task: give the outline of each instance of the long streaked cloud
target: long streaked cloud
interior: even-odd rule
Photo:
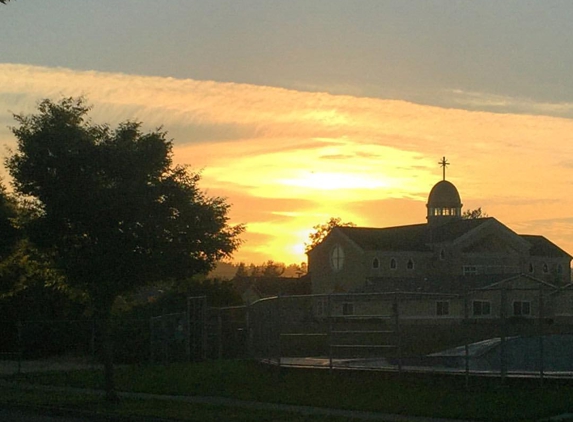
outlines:
[[[142,121],[148,130],[162,125],[174,139],[176,161],[202,170],[204,187],[212,194],[226,196],[231,204],[233,221],[247,223],[246,243],[236,257],[248,261],[269,258],[288,261],[302,260],[300,250],[310,228],[334,215],[369,227],[425,222],[425,202],[430,188],[442,176],[436,162],[445,154],[452,164],[448,170],[448,178],[457,184],[466,208],[480,207],[507,224],[527,228],[534,235],[536,227],[558,235],[554,240],[572,252],[573,242],[568,234],[534,223],[541,215],[558,219],[565,218],[573,206],[573,199],[566,195],[573,180],[573,167],[569,158],[573,156],[573,120],[553,116],[503,113],[520,104],[517,99],[494,98],[474,93],[456,93],[457,97],[473,101],[469,109],[490,101],[497,113],[423,105],[400,101],[306,92],[263,86],[82,71],[4,64],[0,66],[0,136],[2,144],[13,145],[14,141],[4,125],[13,123],[9,112],[33,112],[37,101],[43,98],[85,95],[93,106],[93,121],[114,124],[127,119]],[[536,105],[524,100],[522,108],[533,110]],[[550,107],[537,104],[538,112]],[[556,219],[554,227],[565,228]]]
[[[558,117],[573,117],[573,103],[567,102],[561,102],[557,103],[536,101],[529,98],[518,98],[496,94],[471,91],[466,91],[459,89],[454,89],[446,92],[446,96],[453,105],[460,107],[507,113],[518,113],[532,115],[546,115]]]

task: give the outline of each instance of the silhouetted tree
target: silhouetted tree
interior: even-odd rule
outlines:
[[[248,272],[250,277],[258,277],[262,276],[262,267],[256,265],[252,263],[250,263],[248,269],[249,267]]]
[[[299,264],[290,264],[286,266],[285,271],[283,274],[283,276],[291,277],[295,276],[297,277],[301,277],[307,273],[307,266],[306,262],[302,262]]]
[[[249,275],[247,268],[244,262],[241,262],[237,267],[236,273],[235,274],[235,278],[241,278],[248,277]]]
[[[19,242],[22,234],[18,227],[18,219],[24,216],[18,212],[18,208],[14,198],[8,195],[4,186],[0,184],[0,293],[0,299],[12,296],[25,287],[27,279],[24,275],[33,260],[30,260],[25,252],[25,242]]]
[[[465,219],[472,219],[485,218],[489,217],[488,214],[483,211],[482,210],[480,206],[479,208],[471,210],[467,210],[462,213],[462,218]]]
[[[262,267],[262,276],[267,277],[280,277],[285,271],[285,264],[281,263],[274,262],[273,260],[268,260]]]
[[[242,225],[230,226],[228,220],[229,205],[221,198],[206,196],[199,188],[200,174],[188,172],[185,167],[172,165],[172,144],[160,130],[142,134],[139,123],[125,122],[113,131],[106,125],[94,125],[87,119],[88,107],[83,99],[66,98],[56,103],[49,100],[40,102],[37,114],[13,116],[19,125],[11,129],[17,139],[17,149],[6,161],[17,194],[33,198],[28,203],[31,217],[27,225],[29,237],[38,248],[52,258],[57,268],[64,274],[67,285],[85,293],[96,317],[101,323],[101,337],[108,399],[116,399],[113,376],[113,356],[110,334],[111,308],[117,296],[132,291],[137,287],[166,279],[182,279],[211,270],[219,259],[230,256],[239,244],[238,236],[244,229]]]
[[[4,185],[0,182],[0,260],[5,259],[12,251],[19,239],[21,234],[17,227],[17,220],[20,215],[17,206],[16,200],[7,193]]]
[[[309,238],[310,242],[305,244],[305,252],[307,252],[314,248],[317,245],[322,242],[334,227],[354,227],[357,225],[351,222],[347,222],[343,223],[340,217],[331,217],[325,224],[321,224],[313,226],[314,231],[310,233]]]

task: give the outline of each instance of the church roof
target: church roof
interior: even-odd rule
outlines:
[[[429,251],[427,244],[427,224],[412,225],[384,228],[348,227],[337,227],[336,229],[340,231],[349,238],[361,248],[365,250],[398,250],[421,251]]]
[[[336,229],[348,238],[363,250],[427,252],[432,251],[431,244],[452,242],[482,225],[495,222],[500,223],[494,217],[473,219],[454,219],[438,226],[427,224],[420,224],[381,228],[353,227],[337,227]],[[569,254],[547,239],[542,236],[515,234],[522,239],[531,244],[530,253],[533,256],[562,257],[571,257]]]
[[[428,230],[431,243],[439,243],[452,241],[473,230],[479,226],[492,221],[497,221],[491,217],[486,218],[466,219],[459,219],[451,220],[439,226],[435,227],[428,225]]]
[[[558,257],[568,256],[571,257],[571,255],[546,238],[542,236],[538,235],[522,235],[520,236],[534,246],[530,249],[530,254],[533,256]]]
[[[432,251],[430,244],[452,241],[493,218],[484,218],[482,219],[468,219],[452,220],[440,226],[434,226],[427,224],[420,224],[383,228],[347,227],[336,227],[340,231],[360,247],[364,250],[412,251]]]

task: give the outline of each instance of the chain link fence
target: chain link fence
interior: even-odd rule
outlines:
[[[571,294],[563,294],[542,286],[538,288],[495,288],[468,292],[464,295],[410,293],[309,295],[272,297],[260,300],[248,306],[222,307],[208,307],[206,297],[189,297],[185,312],[168,313],[145,320],[113,320],[116,362],[121,363],[166,363],[228,358],[251,358],[281,365],[373,369],[392,371],[414,371],[496,375],[502,378],[515,374],[540,377],[573,376],[573,315],[563,303],[572,303]],[[54,356],[82,357],[86,362],[99,362],[99,327],[96,320],[72,321],[4,321],[1,325],[0,357],[5,360],[39,359]]]
[[[309,366],[372,369],[395,371],[412,371],[499,375],[502,379],[509,375],[544,377],[573,377],[573,316],[559,302],[573,302],[570,297],[543,285],[537,288],[493,288],[468,292],[464,295],[408,293],[401,292],[381,294],[342,294],[280,297],[270,298],[254,303],[249,309],[252,356],[280,365]]]
[[[100,322],[90,319],[80,320],[44,320],[0,321],[0,356],[5,368],[11,362],[12,372],[20,372],[22,362],[39,361],[46,361],[46,368],[56,362],[69,362],[86,367],[100,364]],[[119,363],[139,363],[149,360],[149,324],[148,320],[116,319],[111,322],[112,326],[115,360]]]
[[[227,358],[247,357],[247,306],[221,307],[208,307],[206,296],[187,298],[187,312],[168,314],[151,318],[150,327],[150,349],[151,361],[165,363]]]

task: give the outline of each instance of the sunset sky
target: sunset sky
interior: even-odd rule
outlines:
[[[116,124],[127,119],[140,121],[150,130],[162,125],[174,142],[175,161],[202,172],[201,186],[212,196],[224,196],[232,206],[231,221],[248,226],[234,261],[261,263],[269,259],[290,263],[305,261],[304,244],[312,227],[336,216],[363,226],[381,227],[425,222],[427,193],[442,176],[438,161],[445,155],[450,163],[446,177],[458,187],[465,209],[479,207],[520,234],[540,234],[573,254],[573,1],[500,1],[264,0],[171,0],[162,2],[147,0],[13,0],[0,8],[0,143],[9,147],[15,144],[8,126],[14,124],[12,113],[31,113],[40,99],[84,95],[93,106],[93,122]]]

